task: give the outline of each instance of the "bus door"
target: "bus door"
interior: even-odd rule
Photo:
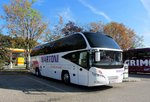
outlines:
[[[88,71],[89,73],[88,68],[88,53],[86,52],[80,52],[79,55],[79,61],[78,65],[79,63],[78,74],[78,80],[80,85],[88,85]]]
[[[73,83],[78,84],[78,64],[79,60],[78,62],[79,58],[79,54],[76,52],[72,52],[74,53],[70,53],[62,57],[64,58],[72,62],[73,63],[68,62],[71,64],[66,64],[67,70],[68,68],[71,69],[69,73],[70,75],[70,81]],[[66,63],[68,63],[67,61]]]
[[[88,83],[88,74],[87,65],[88,67],[87,63],[88,61],[86,60],[88,60],[87,56],[87,52],[86,51],[84,52],[78,51],[80,52],[75,52],[68,54],[64,56],[62,56],[66,59],[67,59],[73,63],[73,64],[68,65],[70,69],[72,69],[70,72],[70,76],[71,82],[82,85],[87,85]]]

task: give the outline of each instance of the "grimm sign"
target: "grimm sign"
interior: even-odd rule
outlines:
[[[150,59],[139,59],[135,60],[127,60],[126,59],[125,64],[128,64],[130,66],[150,66]]]

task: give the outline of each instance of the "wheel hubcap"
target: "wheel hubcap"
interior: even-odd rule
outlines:
[[[64,74],[64,81],[67,82],[68,82],[69,78],[69,75],[68,74]]]

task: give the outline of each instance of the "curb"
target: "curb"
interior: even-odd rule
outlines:
[[[142,80],[138,78],[127,78],[122,80],[124,81],[122,82],[138,82]]]
[[[0,74],[3,75],[10,75],[21,74],[25,74],[29,73],[29,70],[21,69],[23,70],[14,69],[10,69],[12,70],[0,70]]]

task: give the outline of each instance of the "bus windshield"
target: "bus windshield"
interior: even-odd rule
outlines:
[[[99,33],[91,33],[87,32],[89,33],[85,32],[84,34],[88,41],[90,45],[90,46],[94,48],[95,47],[105,48],[120,49],[119,45],[110,37],[106,35]]]
[[[114,51],[100,50],[100,61],[95,61],[95,57],[94,55],[92,65],[97,67],[104,68],[119,68],[123,67],[122,58],[122,52],[118,51]]]

